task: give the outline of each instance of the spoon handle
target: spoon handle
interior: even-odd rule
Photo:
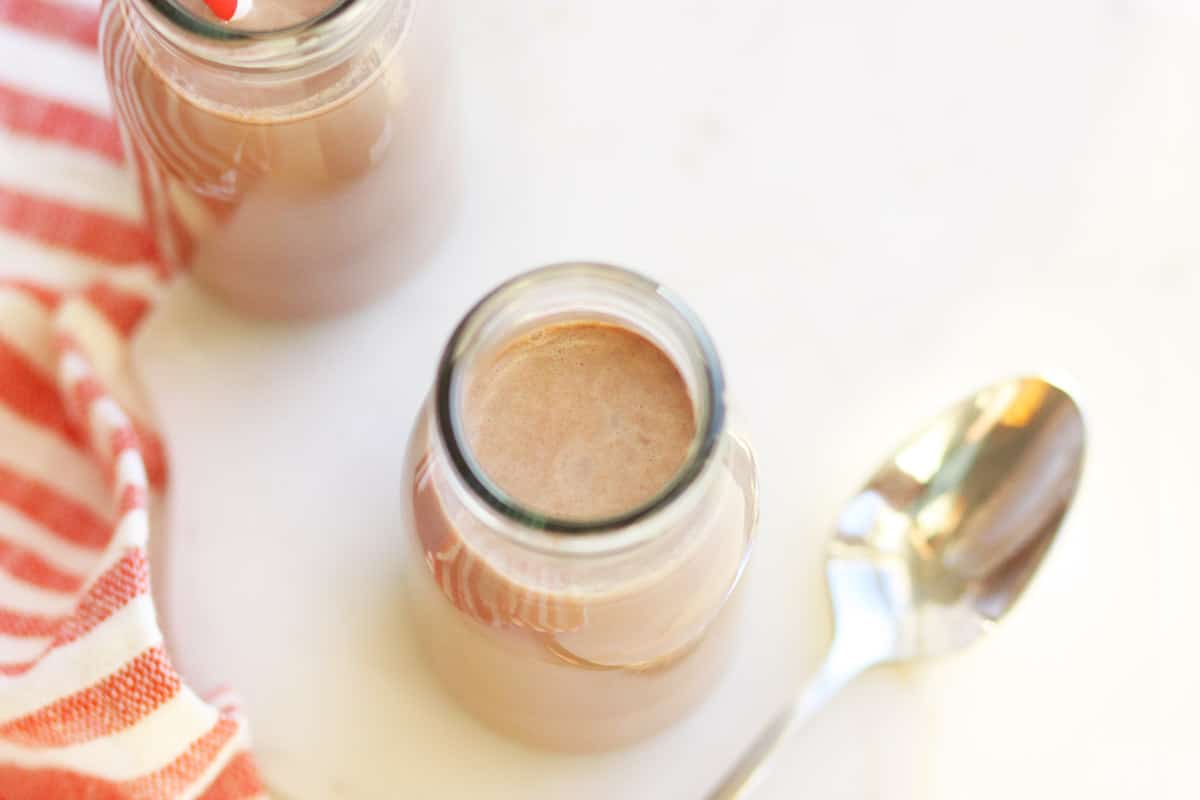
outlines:
[[[845,638],[837,637],[819,671],[796,700],[772,719],[722,779],[720,785],[709,793],[704,800],[746,800],[767,775],[775,753],[786,739],[826,705],[830,699],[861,672],[882,659],[861,649],[849,646]]]

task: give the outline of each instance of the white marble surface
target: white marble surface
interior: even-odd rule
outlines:
[[[245,694],[266,776],[289,798],[511,798],[515,800],[698,799],[754,731],[814,668],[830,635],[819,558],[838,505],[907,428],[969,389],[1017,370],[1050,369],[1079,390],[1090,424],[1090,459],[1078,504],[1039,578],[995,636],[960,657],[910,670],[878,670],[853,685],[795,741],[761,798],[1060,798],[1197,797],[1187,779],[1199,709],[1172,687],[1196,681],[1196,647],[1165,654],[1161,641],[1190,630],[1197,522],[1182,507],[1197,483],[1195,405],[1200,386],[1200,16],[1188,2],[866,2],[458,2],[469,191],[458,230],[432,263],[384,301],[350,318],[292,329],[244,320],[183,284],[139,341],[139,357],[170,443],[174,480],[164,540],[175,557],[158,573],[175,658],[198,689],[229,681]],[[606,260],[647,271],[682,292],[705,318],[718,343],[763,475],[762,522],[743,650],[721,689],[686,723],[627,753],[566,758],[529,750],[486,732],[442,696],[412,649],[400,589],[404,566],[395,510],[405,435],[451,325],[485,289],[522,268],[574,257]]]

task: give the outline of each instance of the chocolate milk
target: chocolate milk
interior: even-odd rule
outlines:
[[[682,465],[696,432],[692,403],[684,379],[672,361],[654,344],[628,328],[606,323],[570,323],[545,326],[512,342],[478,373],[467,392],[464,412],[469,446],[485,472],[504,491],[520,504],[549,516],[589,520],[615,516],[644,504],[663,488]]]
[[[719,449],[703,478],[705,489],[693,507],[660,522],[662,529],[648,544],[623,551],[584,556],[532,552],[498,536],[463,505],[442,459],[426,437],[418,442],[412,496],[415,554],[411,580],[419,631],[443,683],[471,710],[498,730],[555,749],[590,750],[619,747],[667,726],[688,711],[711,689],[727,658],[735,629],[738,580],[751,530],[752,503]],[[585,320],[541,326],[502,345],[472,370],[462,394],[462,417],[467,445],[488,479],[521,506],[560,518],[590,520],[626,513],[654,499],[688,459],[697,432],[692,400],[680,371],[660,348],[634,330],[604,321]],[[611,533],[574,534],[601,538]]]
[[[155,26],[168,25],[142,0],[110,0],[105,13],[101,42],[110,87],[129,156],[137,169],[143,201],[165,265],[192,269],[197,278],[250,313],[280,317],[318,315],[345,310],[378,295],[423,261],[445,229],[454,198],[453,143],[438,5],[407,0],[352,0],[357,5],[375,4],[384,10],[366,34],[322,62],[258,72],[229,64],[202,66],[196,60],[165,49]],[[243,31],[271,30],[312,19],[334,4],[327,0],[287,3],[259,0],[228,27]],[[199,0],[185,0],[183,11],[217,24]],[[223,44],[204,41],[210,50]]]

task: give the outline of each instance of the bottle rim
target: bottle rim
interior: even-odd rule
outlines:
[[[644,538],[630,531],[671,506],[697,484],[716,454],[726,425],[725,381],[719,357],[705,327],[687,304],[674,292],[644,275],[611,265],[593,262],[564,262],[536,269],[512,278],[490,292],[466,313],[448,340],[439,363],[434,392],[435,428],[456,474],[472,496],[494,512],[525,531],[573,536],[626,533],[620,538]],[[622,513],[596,519],[573,519],[544,514],[521,504],[492,481],[476,460],[467,445],[457,400],[464,357],[478,345],[484,324],[522,292],[535,285],[581,279],[611,284],[653,300],[658,310],[673,317],[677,330],[685,332],[688,350],[698,375],[696,432],[685,460],[670,481],[652,498]]]

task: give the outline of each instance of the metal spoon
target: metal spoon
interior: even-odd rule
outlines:
[[[786,738],[854,677],[874,665],[910,661],[959,650],[992,628],[1015,602],[1042,560],[1076,492],[1084,459],[1085,425],[1078,406],[1066,392],[1038,377],[1001,381],[974,394],[936,417],[891,456],[841,512],[827,557],[827,577],[835,620],[835,636],[823,666],[795,703],[772,720],[707,800],[746,799],[764,777],[770,758]]]

